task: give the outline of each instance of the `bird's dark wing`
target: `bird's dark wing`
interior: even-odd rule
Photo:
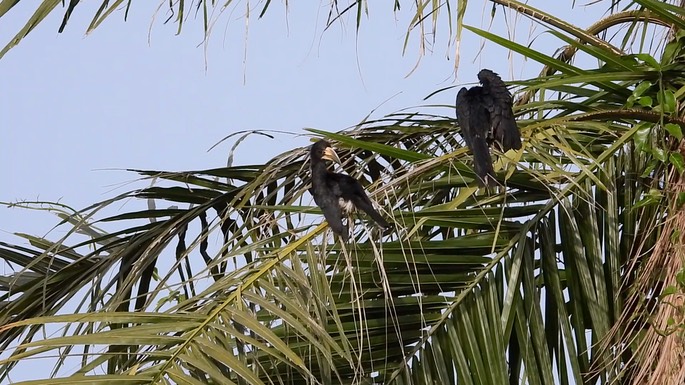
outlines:
[[[336,189],[331,187],[331,176],[332,174],[323,167],[313,172],[312,181],[312,186],[309,190],[313,197],[316,204],[320,207],[329,226],[335,234],[340,235],[344,241],[348,241],[349,235],[348,227],[343,224],[341,209],[339,205],[339,194]]]
[[[513,100],[511,95],[508,90],[506,85],[497,74],[487,69],[483,69],[478,74],[478,78],[483,86],[483,104],[489,112],[492,126],[492,136],[504,152],[510,149],[519,149],[522,147],[520,134],[513,113]]]
[[[341,236],[343,241],[347,242],[349,238],[349,231],[347,226],[343,223],[342,218],[341,211],[336,201],[336,205],[328,205],[322,208],[323,213],[329,225],[333,232]]]
[[[494,172],[487,142],[487,137],[491,127],[490,119],[482,100],[482,89],[479,87],[474,87],[469,90],[463,88],[459,91],[456,101],[457,119],[466,143],[473,155],[475,171],[480,180],[481,184],[488,185],[494,180]]]
[[[342,212],[338,202],[339,197],[331,192],[325,193],[319,193],[315,190],[313,195],[316,203],[321,209],[325,218],[333,232],[341,236],[346,243],[349,237],[349,232],[347,226],[343,224],[342,217]]]
[[[374,209],[372,202],[365,192],[359,181],[347,175],[341,174],[336,174],[337,184],[340,189],[340,195],[342,199],[352,202],[356,208],[362,210],[368,215],[381,227],[386,229],[392,226]]]

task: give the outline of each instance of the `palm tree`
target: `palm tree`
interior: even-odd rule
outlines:
[[[684,272],[682,247],[684,240],[683,128],[685,12],[682,4],[638,0],[623,8],[612,0],[609,14],[585,31],[523,3],[492,0],[548,27],[549,33],[567,44],[553,57],[461,22],[466,4],[458,1],[458,37],[465,29],[543,65],[538,78],[519,81],[515,110],[524,141],[523,150],[499,154],[495,168],[502,186],[488,191],[477,188],[469,154],[455,125],[453,106],[393,114],[340,133],[311,130],[336,144],[346,172],[360,179],[397,225],[397,232],[384,236],[357,221],[355,237],[346,245],[333,238],[308,195],[307,148],[288,151],[263,164],[187,172],[136,171],[143,177],[165,182],[117,196],[77,212],[54,204],[70,231],[58,241],[26,236],[32,247],[1,243],[0,257],[22,271],[3,278],[0,314],[0,378],[7,379],[22,360],[48,355],[55,367],[55,378],[41,382],[230,384],[293,383],[508,384],[682,383],[685,377],[682,353]],[[99,211],[126,198],[149,202],[149,209],[100,218]],[[454,9],[442,4],[417,12],[419,22]],[[116,5],[106,1],[92,22],[95,27]],[[572,63],[581,56],[597,60],[597,68],[582,68]],[[43,1],[39,13],[53,12],[58,2]],[[0,4],[0,17],[14,4]]]

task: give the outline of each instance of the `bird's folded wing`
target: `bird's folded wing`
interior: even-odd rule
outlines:
[[[491,178],[494,182],[494,173],[488,145],[486,139],[491,127],[490,121],[486,113],[486,107],[483,103],[483,99],[473,95],[463,87],[458,94],[456,102],[457,118],[465,141],[473,156],[474,162],[474,169],[482,184],[489,185]]]
[[[499,76],[491,72],[486,73],[481,73],[484,91],[484,104],[490,115],[492,126],[492,133],[494,138],[500,145],[503,151],[521,148],[521,140],[520,133],[513,115],[513,99],[506,85]]]

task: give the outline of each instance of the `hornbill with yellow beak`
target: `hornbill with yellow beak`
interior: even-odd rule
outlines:
[[[342,219],[356,209],[364,211],[383,229],[389,228],[390,224],[374,209],[373,204],[358,181],[350,176],[329,171],[326,164],[326,160],[341,163],[340,159],[329,143],[321,139],[311,146],[310,161],[312,184],[310,191],[314,198],[315,203],[320,207],[332,231],[342,237],[345,242],[349,237],[348,227],[344,225]]]
[[[489,147],[494,141],[501,151],[507,151],[511,149],[520,149],[522,145],[519,131],[513,113],[513,98],[499,75],[488,69],[482,69],[477,76],[482,86],[476,86],[469,89],[463,88],[458,92],[456,103],[457,119],[467,145],[473,154],[475,171],[482,184],[487,186],[495,182],[494,173]]]

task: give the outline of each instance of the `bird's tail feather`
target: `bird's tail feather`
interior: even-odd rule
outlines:
[[[386,229],[392,226],[384,219],[382,215],[375,210],[371,201],[364,201],[360,199],[358,202],[355,202],[355,206],[363,211],[368,215],[381,227]]]
[[[486,186],[493,185],[495,181],[493,165],[488,146],[485,140],[475,140],[472,144],[473,148],[471,150],[473,154],[474,166],[475,171],[480,180],[481,184]]]
[[[376,211],[374,210],[371,211],[366,213],[379,225],[379,226],[385,229],[386,229],[392,226]]]

